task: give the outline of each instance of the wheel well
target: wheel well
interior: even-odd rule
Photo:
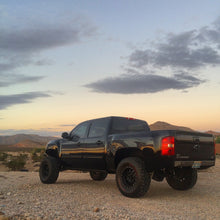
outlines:
[[[59,156],[57,149],[56,150],[52,149],[47,149],[46,152],[46,154],[53,157],[58,158]]]
[[[152,149],[144,149],[143,151],[137,148],[124,148],[117,151],[115,157],[115,167],[116,169],[121,160],[128,157],[137,157],[141,159],[145,162],[145,165],[147,169],[152,170],[152,161],[154,153]]]
[[[144,156],[142,151],[140,149],[134,148],[123,148],[125,149],[121,149],[116,152],[115,159],[115,167],[117,167],[121,160],[125,159],[123,158],[132,157],[136,157],[140,158],[144,160]]]

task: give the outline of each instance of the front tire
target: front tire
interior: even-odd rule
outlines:
[[[90,171],[90,176],[93,180],[98,181],[102,181],[106,178],[108,173],[104,171]]]
[[[122,194],[128,197],[137,198],[145,195],[149,188],[151,180],[151,176],[150,175],[146,170],[144,161],[139,158],[135,157],[130,157],[123,159],[119,164],[116,171],[116,182],[119,189]]]
[[[49,156],[43,159],[40,165],[39,173],[40,179],[42,183],[50,184],[55,183],[59,175],[59,171],[58,160],[56,158]]]
[[[167,175],[166,179],[168,184],[174,189],[179,190],[186,190],[190,189],[196,184],[197,180],[197,170],[192,168],[174,168],[174,169],[171,173]]]

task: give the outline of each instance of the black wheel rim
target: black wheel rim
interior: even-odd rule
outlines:
[[[186,181],[185,172],[181,172],[181,170],[177,170],[176,169],[174,178],[177,182],[181,183]]]
[[[125,186],[130,187],[134,186],[136,182],[136,173],[134,169],[130,167],[128,167],[123,171],[122,176],[122,181]]]

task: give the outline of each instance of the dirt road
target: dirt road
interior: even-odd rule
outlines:
[[[144,198],[136,199],[129,198],[122,196],[117,188],[114,175],[109,175],[105,181],[97,182],[91,180],[88,173],[69,173],[65,172],[61,173],[56,184],[50,185],[45,185],[41,183],[37,172],[0,172],[0,218],[9,219],[185,219],[220,219],[220,157],[216,161],[216,166],[205,171],[199,172],[198,181],[196,185],[193,189],[186,191],[176,191],[171,189],[165,181],[161,183],[152,181],[150,189]]]

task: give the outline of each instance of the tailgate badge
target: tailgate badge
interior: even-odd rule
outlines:
[[[200,147],[199,142],[200,144],[200,139],[198,137],[194,137],[193,139],[194,145],[192,149],[194,152],[198,152]]]
[[[193,151],[198,152],[199,148],[200,148],[199,144],[197,144],[193,146]]]

